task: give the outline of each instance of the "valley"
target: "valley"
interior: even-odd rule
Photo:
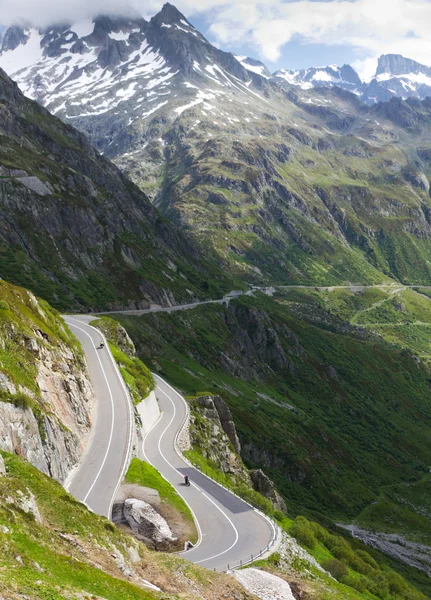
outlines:
[[[125,598],[181,598],[193,600],[252,600],[255,589],[263,600],[262,580],[287,594],[280,600],[423,600],[431,595],[431,99],[431,67],[397,54],[381,54],[373,78],[364,82],[350,65],[271,70],[262,62],[212,44],[186,15],[167,2],[156,15],[100,14],[84,20],[38,25],[23,21],[2,30],[0,58],[0,567],[0,596],[9,599],[121,600]],[[185,473],[191,476],[190,488],[181,486]],[[252,561],[254,570],[237,570]]]

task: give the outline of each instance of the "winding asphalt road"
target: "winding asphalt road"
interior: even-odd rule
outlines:
[[[103,335],[88,324],[95,318],[91,316],[65,316],[65,321],[82,346],[96,397],[96,405],[92,433],[85,453],[76,471],[69,477],[65,487],[74,497],[84,503],[95,513],[110,518],[113,504],[119,484],[123,478],[132,439],[132,421],[131,408],[128,393],[111,354],[108,348],[97,350],[102,341],[106,344]]]
[[[162,413],[159,420],[146,436],[143,449],[146,458],[177,490],[191,508],[199,533],[199,540],[194,548],[182,553],[187,560],[211,569],[224,570],[250,561],[267,548],[275,539],[276,531],[272,522],[235,495],[220,486],[188,464],[176,448],[177,435],[187,416],[188,407],[182,396],[156,375],[156,393]],[[114,499],[128,463],[130,447],[132,442],[132,421],[130,400],[122,378],[108,348],[98,349],[104,338],[98,330],[90,326],[93,316],[66,316],[65,321],[82,345],[96,396],[96,414],[91,440],[78,468],[69,479],[65,487],[75,497],[96,513],[110,518]],[[191,486],[186,488],[183,484],[183,478],[186,473],[190,476]]]
[[[176,436],[187,415],[187,404],[180,394],[156,374],[156,393],[162,413],[161,418],[147,435],[144,441],[144,452],[146,460],[154,466],[170,482],[189,505],[194,515],[199,531],[199,541],[195,548],[182,553],[183,558],[211,569],[224,570],[240,565],[241,561],[246,562],[250,561],[263,551],[275,539],[276,531],[272,522],[245,502],[207,477],[187,463],[176,448]],[[183,486],[183,478],[185,474],[190,475],[191,487]]]

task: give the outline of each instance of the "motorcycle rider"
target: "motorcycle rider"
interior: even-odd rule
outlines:
[[[190,485],[190,480],[188,475],[186,474],[184,477],[185,485],[188,486]]]

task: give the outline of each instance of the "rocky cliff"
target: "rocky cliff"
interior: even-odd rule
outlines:
[[[0,449],[22,456],[41,471],[62,482],[77,462],[83,451],[90,432],[93,403],[93,392],[89,381],[83,356],[77,343],[57,313],[46,303],[37,299],[31,292],[0,282]]]
[[[216,464],[222,472],[232,474],[250,483],[250,478],[239,457],[240,445],[231,413],[228,407],[219,396],[208,396],[195,397],[190,403],[191,411],[190,441],[193,447],[198,448],[200,453],[208,460]]]
[[[240,456],[241,447],[231,412],[228,406],[219,395],[205,395],[190,399],[191,417],[189,432],[190,436],[190,442],[193,449],[198,451],[208,463],[224,474],[231,476],[234,485],[242,484],[260,494],[265,498],[269,499],[276,510],[287,511],[286,503],[277,491],[274,484],[261,469],[249,471],[244,464]]]

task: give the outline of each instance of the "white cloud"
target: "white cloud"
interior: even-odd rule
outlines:
[[[124,7],[125,3],[120,0],[0,0],[0,23],[3,25],[10,25],[22,21],[27,21],[39,26],[43,26],[58,22],[71,22],[104,13],[120,14],[125,12]],[[134,3],[133,0],[130,6],[133,7]]]
[[[374,58],[383,53],[399,53],[427,64],[431,64],[431,39],[429,35],[429,25],[431,21],[431,2],[427,0],[330,0],[319,2],[313,2],[309,0],[295,0],[288,2],[273,0],[262,2],[251,0],[246,7],[240,3],[234,3],[227,9],[222,8],[217,11],[214,22],[209,29],[211,33],[225,43],[233,44],[247,39],[249,44],[258,48],[261,55],[271,61],[277,60],[284,45],[294,39],[300,39],[303,43],[325,45],[346,45],[352,47],[361,59]],[[370,62],[363,62],[362,67],[369,70]]]
[[[377,65],[377,57],[371,57],[373,58],[368,58],[361,60],[354,61],[351,66],[355,69],[363,81],[370,81],[376,73]]]

